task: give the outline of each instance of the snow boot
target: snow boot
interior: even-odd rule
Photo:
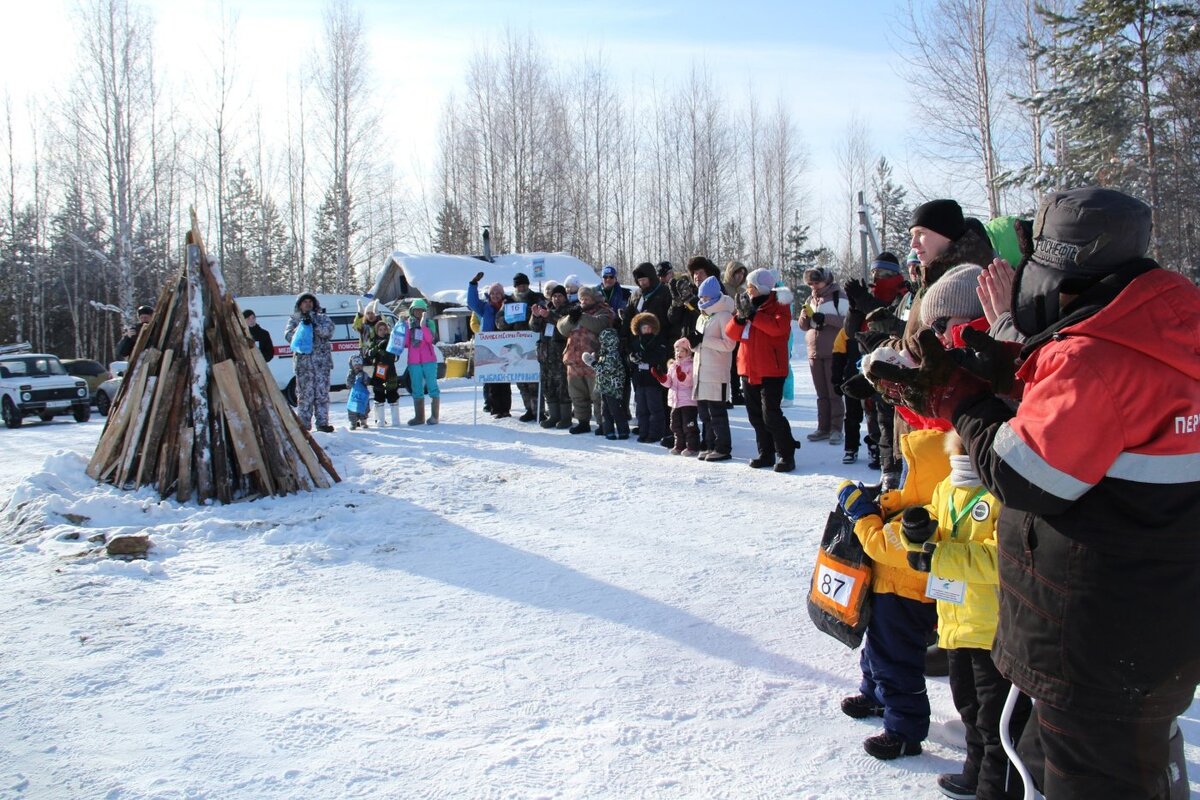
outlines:
[[[399,411],[399,403],[389,403],[388,405],[390,413],[390,424],[395,427],[400,426]]]
[[[977,781],[970,780],[968,776],[964,774],[941,773],[937,779],[937,786],[943,795],[954,800],[975,800]]]
[[[435,397],[431,399],[431,414],[426,420],[426,424],[435,425],[439,423],[440,407],[440,397]]]
[[[844,697],[841,702],[841,709],[844,714],[855,719],[862,719],[870,717],[884,717],[884,708],[874,699],[861,694]]]
[[[556,403],[548,403],[548,414],[544,416],[540,423],[541,427],[547,429],[555,428],[560,419],[560,406]]]
[[[572,407],[570,403],[559,403],[559,419],[556,425],[556,429],[569,429],[572,425]]]
[[[573,434],[591,433],[590,421],[584,421],[582,420],[575,425],[569,428],[569,432]]]
[[[524,413],[518,418],[519,421],[524,422],[530,422],[535,420],[537,416],[536,410],[530,409],[526,409]]]
[[[414,417],[406,423],[411,426],[425,424],[425,406],[424,397],[413,399],[414,413]]]
[[[908,741],[900,735],[887,731],[880,734],[866,738],[863,743],[864,749],[870,755],[881,760],[892,760],[902,756],[910,756],[919,755],[923,752],[920,743]]]
[[[374,420],[376,427],[382,427],[385,425],[384,412],[384,403],[374,403]]]

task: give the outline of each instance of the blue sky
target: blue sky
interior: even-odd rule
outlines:
[[[532,32],[552,62],[565,65],[601,50],[622,86],[670,85],[700,63],[711,73],[736,114],[750,85],[766,109],[781,98],[794,115],[811,159],[807,180],[813,193],[809,211],[827,239],[844,221],[838,205],[835,154],[852,114],[866,123],[875,149],[894,163],[899,180],[910,183],[913,171],[906,152],[908,93],[897,73],[894,32],[905,0],[849,2],[754,2],[591,0],[584,2],[445,0],[360,0],[373,56],[376,89],[400,168],[414,175],[433,163],[439,113],[447,93],[460,87],[470,53],[507,26],[518,32]],[[265,117],[273,117],[289,76],[296,75],[319,39],[324,0],[225,0],[224,8],[238,13],[240,95],[245,109],[261,106]],[[0,32],[0,91],[7,89],[19,114],[28,97],[44,98],[69,75],[74,39],[67,0],[43,0],[37,3],[5,4],[5,24]],[[157,20],[156,58],[173,75],[196,74],[194,35],[211,33],[221,5],[215,0],[141,0]]]

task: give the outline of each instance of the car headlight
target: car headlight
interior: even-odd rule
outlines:
[[[25,392],[21,395],[23,402],[29,402],[31,399],[31,392]]]
[[[82,387],[77,390],[77,395],[80,397],[84,397],[88,394],[86,388]]]

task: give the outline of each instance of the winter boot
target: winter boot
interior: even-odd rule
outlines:
[[[844,697],[841,702],[841,709],[844,714],[855,719],[862,719],[870,717],[884,717],[884,708],[876,700],[861,694]]]
[[[942,773],[937,780],[937,785],[942,794],[954,800],[975,800],[976,794],[977,780],[972,780],[966,774]]]
[[[903,756],[921,755],[922,751],[921,743],[908,741],[900,735],[887,731],[880,734],[866,738],[863,743],[864,749],[870,755],[881,760],[891,760]]]
[[[572,427],[572,407],[570,403],[559,403],[559,420],[556,425],[556,428],[565,430]]]
[[[381,427],[385,425],[384,412],[384,404],[378,402],[373,405],[374,411],[374,420],[376,427]]]
[[[414,413],[414,417],[406,423],[411,426],[425,424],[425,406],[424,397],[413,398]]]
[[[576,434],[591,433],[590,420],[586,421],[582,420],[575,425],[569,428],[569,432],[572,434]]]
[[[435,425],[439,423],[440,407],[440,397],[435,397],[431,399],[431,414],[426,420],[426,424]]]
[[[536,410],[527,408],[523,414],[518,418],[519,421],[524,422],[530,422],[535,420],[537,416]]]
[[[548,414],[544,417],[540,423],[540,427],[548,429],[554,428],[560,420],[560,405],[552,402],[548,404]]]
[[[399,411],[399,403],[389,403],[390,419],[390,424],[395,427],[400,426]]]

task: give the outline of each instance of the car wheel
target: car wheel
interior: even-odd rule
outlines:
[[[99,414],[106,417],[111,409],[111,400],[105,391],[98,391],[96,398],[96,407]]]
[[[74,407],[73,414],[75,421],[79,423],[85,423],[89,421],[91,412],[90,406],[81,404]]]
[[[22,422],[22,418],[20,413],[13,402],[10,397],[4,397],[0,409],[0,416],[2,416],[5,426],[10,429],[20,428]]]
[[[44,411],[37,414],[42,422],[49,422],[53,421],[55,415],[52,412]]]
[[[295,408],[298,404],[298,399],[296,393],[296,381],[293,377],[289,382],[284,391],[285,397],[289,405]]]

